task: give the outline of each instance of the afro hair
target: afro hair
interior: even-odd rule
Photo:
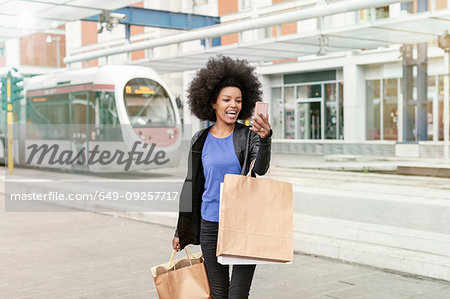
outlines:
[[[256,102],[261,101],[262,95],[261,84],[255,72],[255,67],[249,65],[246,60],[234,59],[226,56],[218,55],[220,56],[210,58],[207,63],[205,68],[199,70],[194,78],[191,82],[187,92],[187,102],[192,113],[200,119],[215,122],[216,118],[215,111],[212,106],[216,101],[221,89],[225,87],[231,86],[239,88],[242,94],[242,108],[237,119],[248,119],[252,115]]]

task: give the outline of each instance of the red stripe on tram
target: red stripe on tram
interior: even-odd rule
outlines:
[[[114,85],[106,84],[86,84],[82,85],[76,85],[72,86],[60,87],[46,89],[36,90],[32,90],[27,92],[27,97],[31,97],[49,95],[59,94],[66,93],[70,93],[86,91],[99,91],[103,90],[114,91]]]

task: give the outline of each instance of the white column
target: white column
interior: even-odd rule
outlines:
[[[402,89],[401,78],[397,79],[397,88],[398,92],[397,105],[397,127],[398,137],[397,141],[400,142],[403,140],[403,116],[401,106],[402,108],[403,98]]]
[[[381,78],[380,83],[380,120],[379,118],[380,126],[380,140],[384,140],[384,124],[383,120],[384,116],[384,82],[383,78]]]
[[[436,75],[432,77],[434,77],[435,85],[435,91],[433,95],[433,122],[433,141],[439,141],[439,104],[438,99],[439,95],[438,80],[438,76]]]
[[[345,64],[343,69],[344,99],[343,103],[344,109],[344,140],[349,141],[362,141],[366,139],[366,95],[365,72],[365,66],[359,66],[353,63],[350,56],[348,63]]]

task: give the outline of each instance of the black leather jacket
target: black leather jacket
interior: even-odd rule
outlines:
[[[201,158],[203,146],[210,128],[206,128],[197,132],[192,138],[188,161],[188,172],[180,196],[180,201],[178,222],[175,236],[179,237],[181,250],[189,244],[200,244],[199,238],[200,232],[201,210],[202,197],[204,190],[205,180]],[[235,151],[242,168],[241,175],[247,175],[251,161],[256,160],[254,167],[252,171],[252,176],[259,175],[264,175],[268,170],[270,163],[271,141],[272,130],[269,137],[262,139],[255,133],[249,130],[249,127],[239,123],[236,123],[233,134],[233,140]]]

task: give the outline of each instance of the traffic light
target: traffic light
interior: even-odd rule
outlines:
[[[7,77],[1,77],[1,106],[3,110],[6,110],[7,104]]]
[[[23,78],[19,77],[11,77],[11,100],[12,102],[19,101],[24,98],[22,92],[24,88],[23,85],[23,83],[21,85],[17,85],[23,81]]]

